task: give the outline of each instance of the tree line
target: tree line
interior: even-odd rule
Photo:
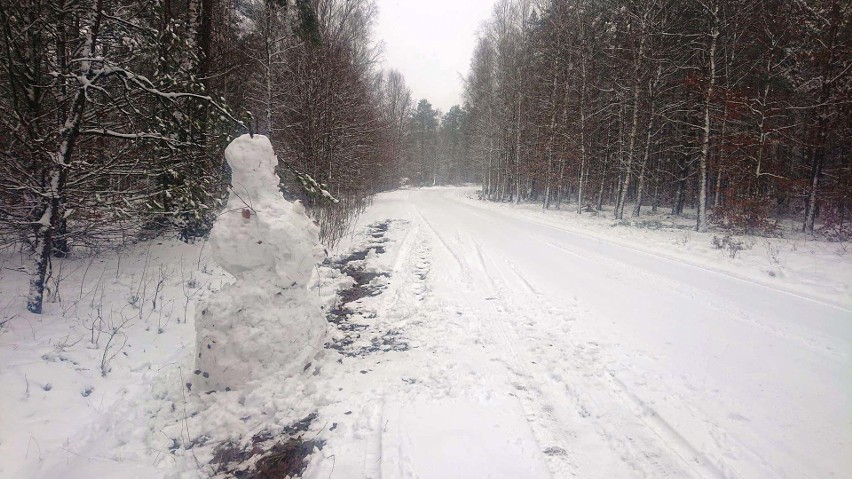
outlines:
[[[685,206],[695,208],[696,228],[702,231],[712,224],[747,232],[773,233],[778,218],[798,218],[805,233],[820,232],[835,238],[848,238],[852,195],[852,110],[850,106],[850,69],[852,65],[852,5],[839,0],[540,0],[500,0],[481,32],[466,83],[467,149],[479,172],[485,198],[497,201],[538,201],[546,208],[569,205],[579,213],[612,206],[615,219],[640,215],[644,208],[669,208],[673,215],[683,215]]]

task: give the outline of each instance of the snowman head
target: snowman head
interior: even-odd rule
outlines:
[[[279,195],[279,179],[275,171],[278,160],[274,153],[271,143],[267,137],[262,135],[244,135],[232,141],[225,151],[225,157],[232,171],[232,178],[231,182],[233,190],[232,196],[236,194],[245,201],[251,201],[255,202],[260,198],[267,195]]]

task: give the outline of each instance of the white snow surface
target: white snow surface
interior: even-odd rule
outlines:
[[[303,205],[286,201],[280,191],[275,168],[278,162],[268,137],[244,135],[232,141],[224,153],[232,172],[232,186],[225,210],[218,216],[209,236],[213,260],[236,278],[235,283],[214,294],[199,310],[196,317],[195,391],[201,393],[217,390],[235,389],[272,371],[287,374],[300,372],[323,347],[327,325],[316,296],[308,293],[307,288],[317,264],[325,256],[318,239],[319,229],[306,215]]]
[[[849,374],[852,339],[852,258],[845,245],[801,239],[743,239],[747,247],[734,258],[710,245],[715,233],[621,226],[606,218],[542,210],[535,206],[490,204],[473,199],[475,188],[425,188],[379,194],[334,255],[370,249],[365,258],[351,263],[367,272],[388,273],[370,280],[379,292],[347,303],[351,321],[364,326],[353,334],[332,327],[331,340],[350,339],[354,356],[328,349],[303,372],[274,373],[246,383],[241,390],[198,395],[188,392],[194,353],[193,311],[200,297],[208,298],[235,278],[213,265],[206,247],[167,241],[142,244],[121,254],[63,261],[63,283],[41,318],[25,312],[26,277],[18,257],[3,255],[0,313],[7,321],[0,334],[0,476],[37,478],[188,478],[216,476],[211,460],[216,447],[230,440],[244,444],[260,430],[278,430],[316,411],[318,415],[304,437],[325,441],[309,458],[305,478],[846,478],[852,471]],[[104,337],[94,345],[88,325],[98,318],[98,302],[103,318],[134,318],[122,332],[127,341],[103,378],[98,368],[105,349]],[[333,267],[321,266],[308,287],[326,310],[353,280]],[[162,268],[170,272],[155,307],[151,296]],[[386,233],[367,227],[390,220]]]

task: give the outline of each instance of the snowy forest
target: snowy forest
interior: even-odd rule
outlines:
[[[679,215],[687,205],[697,209],[697,229],[706,229],[710,223],[763,234],[771,233],[774,218],[795,216],[806,232],[813,233],[817,219],[825,235],[847,235],[852,190],[850,80],[852,29],[849,4],[843,2],[702,0],[698,1],[553,1],[549,2],[501,1],[480,37],[466,85],[467,148],[480,169],[485,197],[498,201],[540,201],[546,209],[571,202],[578,212],[614,205],[615,219],[622,219],[629,201],[628,215],[640,216],[642,208],[667,208]]]
[[[305,201],[312,216],[321,224],[323,241],[333,245],[374,192],[397,186],[403,176],[420,185],[438,182],[437,157],[452,158],[452,165],[460,164],[463,112],[456,107],[442,118],[425,99],[416,106],[400,73],[378,69],[380,51],[370,32],[376,9],[371,1],[258,1],[178,0],[124,1],[102,0],[3,1],[0,13],[3,55],[0,100],[2,149],[0,153],[0,238],[6,246],[31,250],[36,262],[29,310],[40,312],[45,277],[49,276],[50,257],[63,258],[75,249],[98,250],[157,235],[172,227],[186,240],[205,236],[220,209],[230,181],[221,152],[231,137],[253,131],[268,135],[278,153],[285,190]],[[457,181],[461,174],[444,166],[440,182]]]
[[[848,451],[852,317],[852,2],[836,0],[0,0],[0,384],[0,476],[43,478],[506,478],[759,478],[840,477],[852,469]],[[430,73],[456,73],[456,92],[430,91]],[[419,70],[390,62],[388,35],[397,40]],[[455,16],[478,26],[457,37],[443,30]],[[463,72],[449,62],[450,51],[464,51]]]

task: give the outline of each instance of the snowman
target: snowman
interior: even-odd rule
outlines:
[[[279,189],[279,179],[275,171],[277,160],[268,137],[243,135],[232,142],[225,150],[225,157],[232,170],[232,186],[226,208],[216,221],[210,233],[211,254],[214,260],[235,278],[235,282],[214,294],[196,313],[195,391],[203,392],[238,389],[247,382],[272,372],[295,374],[303,371],[317,353],[322,351],[327,324],[322,314],[317,296],[307,290],[315,265],[323,259],[323,250],[318,240],[319,229],[305,214],[305,209],[299,202],[291,203],[284,199]]]

